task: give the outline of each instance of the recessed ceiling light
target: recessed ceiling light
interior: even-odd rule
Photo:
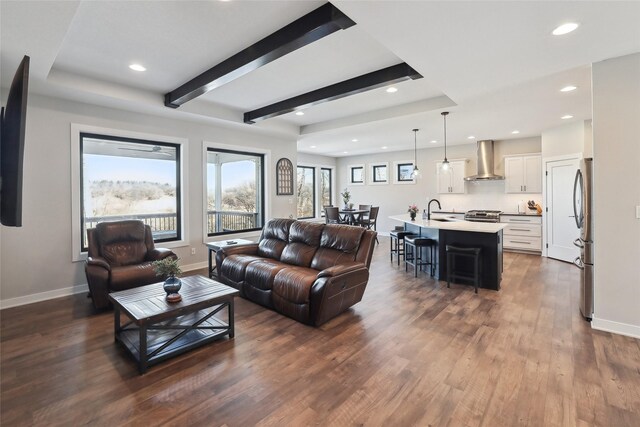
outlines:
[[[574,23],[566,23],[559,26],[553,30],[552,34],[555,35],[563,35],[571,32],[575,30],[579,25],[580,24]]]
[[[565,115],[560,118],[564,120],[573,118],[573,116],[571,115]]]
[[[143,66],[139,64],[133,64],[129,65],[129,68],[135,71],[140,71],[138,72],[146,71],[146,68]]]
[[[343,151],[344,154],[347,154],[349,152],[347,151]]]
[[[358,139],[352,139],[352,142],[358,142]]]
[[[382,146],[381,148],[386,150],[388,147],[386,146]]]
[[[473,136],[468,136],[468,139],[475,139],[475,136],[471,135]]]
[[[311,145],[310,148],[316,148],[316,145]]]
[[[433,143],[437,143],[437,140],[432,140],[430,141],[433,145]]]
[[[389,93],[394,93],[398,91],[398,89],[394,87],[390,87],[386,89],[386,92]]]
[[[559,91],[564,92],[569,92],[577,89],[577,87],[572,85],[571,85],[564,87]]]
[[[298,116],[303,116],[304,114],[304,112],[300,111],[299,111],[294,114]]]
[[[519,130],[516,130],[512,131],[512,134],[518,134],[521,132]]]

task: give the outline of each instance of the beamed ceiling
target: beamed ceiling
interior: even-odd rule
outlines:
[[[553,2],[347,1],[235,1],[97,1],[0,2],[1,35],[1,65],[3,94],[23,54],[32,56],[30,92],[132,111],[234,127],[296,138],[299,151],[335,156],[380,152],[382,145],[394,150],[413,149],[413,128],[419,128],[418,148],[442,147],[441,111],[448,110],[448,144],[475,143],[468,136],[478,139],[507,139],[540,135],[546,129],[591,118],[590,63],[640,51],[640,2]],[[568,21],[581,23],[577,31],[558,38],[550,34],[557,25]],[[138,73],[128,68],[131,63],[143,64],[148,71]],[[572,83],[579,89],[563,94],[559,89]],[[392,94],[385,91],[390,85],[398,90]],[[567,121],[560,118],[568,113],[574,117]]]

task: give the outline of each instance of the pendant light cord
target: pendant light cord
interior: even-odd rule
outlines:
[[[444,122],[444,162],[446,163],[448,162],[447,157],[447,153],[446,134],[446,129],[447,131],[446,124],[446,118],[449,113],[450,112],[442,112],[441,115],[443,116]]]

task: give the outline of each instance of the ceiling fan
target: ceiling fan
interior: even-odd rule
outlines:
[[[122,150],[135,151],[141,152],[154,153],[170,157],[172,157],[172,154],[168,153],[162,151],[162,147],[158,145],[154,146],[149,150],[140,149],[136,148],[118,147],[118,148]]]

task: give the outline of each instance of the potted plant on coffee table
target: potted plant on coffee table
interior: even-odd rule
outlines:
[[[167,294],[166,299],[169,302],[177,302],[181,301],[181,296],[178,292],[181,287],[181,281],[178,277],[183,273],[179,265],[179,258],[168,257],[164,259],[152,262],[157,276],[163,278],[164,280],[163,288]]]

